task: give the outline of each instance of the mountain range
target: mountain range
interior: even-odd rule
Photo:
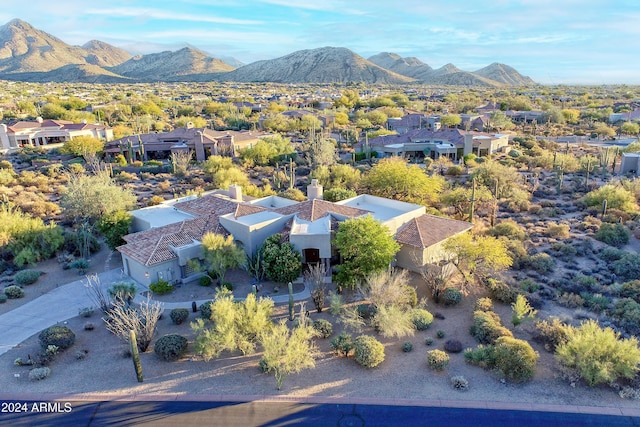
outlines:
[[[530,85],[536,83],[528,77],[524,76],[508,65],[495,63],[474,72],[462,71],[450,63],[436,70],[414,57],[403,58],[393,53],[380,53],[367,59],[343,47],[327,47],[297,51],[279,58],[260,61],[245,65],[230,57],[226,62],[190,46],[179,50],[134,56],[124,50],[98,40],[92,40],[81,46],[73,46],[17,18],[0,27],[0,79],[20,81],[47,82],[78,82],[101,83],[195,81],[274,82],[287,83],[337,83],[356,82],[398,84],[417,82],[438,85],[470,85],[496,87]]]

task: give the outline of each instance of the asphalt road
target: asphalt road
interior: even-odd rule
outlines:
[[[548,412],[485,409],[353,404],[318,404],[291,402],[212,402],[190,401],[143,401],[70,402],[51,407],[41,406],[39,402],[23,401],[3,401],[0,416],[0,426],[56,427],[73,426],[165,426],[169,427],[208,426],[327,426],[350,427],[377,426],[485,426],[489,427],[514,426],[522,427],[549,426],[607,426],[611,427],[628,426],[640,426],[640,417]]]

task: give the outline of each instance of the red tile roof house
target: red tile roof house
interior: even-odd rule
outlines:
[[[190,260],[202,260],[203,251],[200,241],[204,233],[211,232],[234,236],[235,241],[242,246],[249,256],[256,252],[267,237],[280,232],[300,252],[304,263],[322,262],[329,272],[331,259],[337,253],[330,243],[339,223],[349,218],[371,215],[388,227],[402,247],[396,257],[396,266],[416,271],[427,264],[446,259],[447,255],[442,249],[442,243],[450,237],[471,229],[470,223],[425,214],[424,206],[367,195],[361,195],[335,203],[322,200],[322,187],[314,179],[307,190],[309,201],[298,202],[276,196],[256,199],[242,195],[241,187],[232,185],[228,191],[218,190],[199,197],[192,196],[133,211],[132,233],[124,237],[126,244],[117,248],[122,257],[125,273],[141,284],[147,285],[161,279],[174,283],[184,283],[199,279],[202,273],[192,270]]]
[[[74,123],[70,121],[62,120],[44,120],[39,118],[35,121],[20,121],[12,123],[8,125],[0,124],[0,147],[5,149],[26,146],[41,146],[56,143],[62,143],[79,136],[89,136],[108,141],[113,140],[113,132],[112,128],[103,125],[83,123]]]

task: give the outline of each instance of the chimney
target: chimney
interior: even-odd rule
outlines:
[[[230,198],[235,201],[240,202],[244,201],[243,200],[242,193],[242,189],[240,185],[237,185],[233,184],[229,186],[229,190]]]
[[[323,198],[323,188],[319,183],[317,179],[312,179],[311,183],[307,188],[307,196],[309,200],[312,200],[317,199],[322,200]]]

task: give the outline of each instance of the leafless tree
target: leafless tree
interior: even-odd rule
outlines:
[[[187,151],[179,151],[171,153],[171,162],[173,166],[173,173],[177,176],[184,176],[186,173],[190,162],[193,156],[193,150],[189,150]]]
[[[109,296],[106,287],[102,285],[99,276],[95,274],[85,276],[87,281],[84,285],[88,295],[92,301],[95,306],[100,309],[103,313],[107,314],[109,310],[111,305]]]
[[[163,312],[162,304],[154,300],[153,303],[148,295],[146,300],[140,303],[138,308],[134,308],[130,306],[121,298],[116,297],[112,307],[107,313],[107,318],[104,319],[108,330],[121,338],[124,342],[129,342],[131,330],[135,331],[138,347],[141,352],[145,352],[149,346],[156,332],[157,323]]]
[[[318,313],[322,311],[325,303],[326,287],[324,280],[326,271],[323,263],[318,263],[314,265],[310,265],[309,269],[304,274],[304,279],[305,285],[309,287],[312,299]]]

